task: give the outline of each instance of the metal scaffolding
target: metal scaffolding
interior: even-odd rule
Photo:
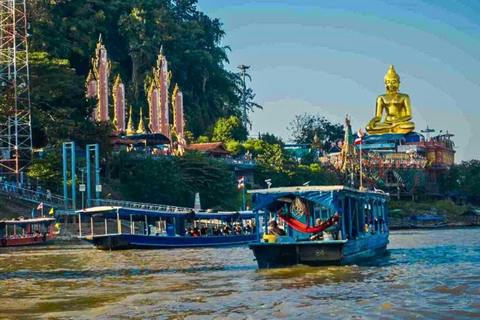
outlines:
[[[0,172],[14,172],[19,183],[19,174],[30,162],[33,155],[31,125],[30,96],[27,37],[26,0],[0,0]]]

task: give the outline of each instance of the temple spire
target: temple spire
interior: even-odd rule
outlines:
[[[137,131],[138,134],[145,134],[146,132],[144,123],[143,118],[143,108],[140,108],[140,118]]]
[[[133,126],[132,115],[132,106],[130,106],[129,114],[129,118],[127,128],[127,132],[126,130],[127,135],[131,135],[136,133],[136,132]]]
[[[125,97],[124,86],[121,80],[120,75],[117,75],[113,87],[114,114],[114,118],[113,122],[117,130],[123,132],[125,131]]]

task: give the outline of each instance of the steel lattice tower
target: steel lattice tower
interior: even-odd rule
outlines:
[[[20,173],[29,164],[33,153],[32,144],[30,100],[28,54],[27,39],[26,0],[0,0],[0,127],[0,171],[14,173],[18,182]]]

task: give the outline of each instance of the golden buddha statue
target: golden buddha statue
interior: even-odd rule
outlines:
[[[366,127],[366,130],[371,134],[396,133],[408,133],[415,129],[415,124],[409,120],[412,118],[410,98],[407,94],[399,93],[398,90],[400,86],[400,78],[396,72],[392,64],[384,78],[387,93],[377,97],[376,104],[376,109],[375,116]],[[386,114],[384,122],[382,122],[383,113],[384,109]]]

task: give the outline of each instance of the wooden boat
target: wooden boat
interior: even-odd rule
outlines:
[[[148,249],[207,247],[229,246],[249,243],[257,239],[253,222],[255,215],[252,211],[238,212],[217,212],[213,213],[189,211],[177,211],[138,209],[119,207],[95,207],[77,211],[80,223],[79,238],[89,241],[97,248],[101,250]]]
[[[447,224],[444,216],[410,216],[409,219],[409,224],[411,228],[425,229],[436,228],[442,228],[447,226]]]
[[[283,224],[286,235],[277,235],[283,232],[270,225],[263,223],[265,235],[262,239],[248,245],[254,254],[259,268],[270,268],[287,267],[299,264],[315,266],[353,264],[385,254],[389,236],[387,220],[387,206],[388,194],[371,191],[362,191],[342,186],[309,186],[307,187],[297,187],[275,188],[249,191],[253,196],[255,206],[254,210],[261,210],[265,212],[263,220],[278,221]]]
[[[9,220],[0,221],[0,228],[1,246],[4,247],[33,245],[44,245],[52,243],[57,237],[58,233],[53,230],[55,218],[45,217],[38,217],[40,218]]]

